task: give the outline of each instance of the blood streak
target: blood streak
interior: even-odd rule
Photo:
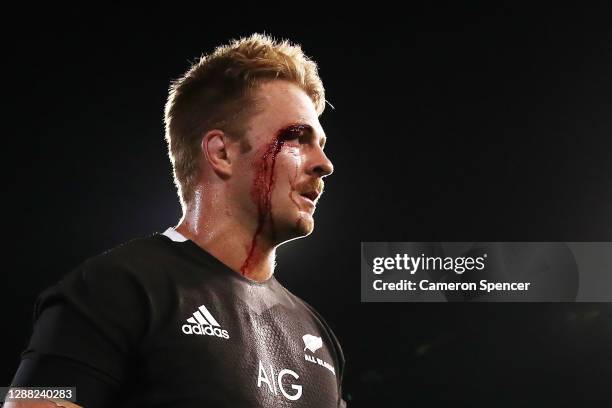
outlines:
[[[299,203],[295,200],[293,196],[293,192],[296,191],[295,180],[297,179],[298,173],[298,167],[296,163],[295,169],[295,173],[292,179],[289,180],[291,188],[288,194],[289,198],[298,209],[300,208],[300,207]],[[295,227],[297,228],[302,220],[302,215],[300,215],[296,222]]]
[[[247,256],[240,269],[241,273],[245,276],[248,271],[251,264],[258,254],[256,252],[258,238],[268,220],[270,224],[272,233],[274,233],[274,222],[272,216],[272,207],[271,198],[274,187],[275,179],[275,174],[274,170],[277,156],[286,141],[294,138],[296,134],[309,126],[305,125],[297,125],[293,124],[279,130],[273,140],[262,148],[263,152],[258,160],[256,160],[253,164],[255,174],[251,191],[252,199],[257,207],[258,215],[257,226],[251,241],[250,247],[247,252]]]

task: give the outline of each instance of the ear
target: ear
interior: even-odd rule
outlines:
[[[201,147],[206,159],[215,173],[221,178],[226,179],[230,177],[232,173],[232,169],[229,151],[231,143],[227,135],[221,130],[215,129],[207,132],[202,138]]]

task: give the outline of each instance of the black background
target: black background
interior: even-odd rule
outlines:
[[[129,239],[173,226],[181,216],[163,140],[163,108],[170,80],[182,74],[193,60],[227,40],[258,31],[297,41],[318,62],[330,104],[321,120],[328,136],[327,151],[336,166],[317,213],[317,228],[310,238],[294,242],[280,250],[276,275],[288,288],[315,306],[327,319],[342,342],[347,359],[345,387],[350,407],[395,406],[549,406],[609,404],[612,379],[612,306],[602,304],[361,304],[359,296],[359,259],[360,241],[612,241],[612,15],[608,9],[486,5],[471,2],[450,7],[370,8],[333,11],[309,3],[290,11],[285,5],[246,9],[216,10],[175,5],[157,9],[127,10],[118,6],[65,11],[31,8],[4,14],[3,137],[3,173],[9,175],[3,196],[5,236],[2,308],[3,324],[0,383],[8,386],[30,333],[32,306],[37,294],[82,260]]]

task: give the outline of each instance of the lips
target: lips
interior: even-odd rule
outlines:
[[[311,191],[300,193],[300,195],[308,199],[313,202],[315,202],[319,196],[319,194],[317,191],[313,190],[314,191]]]

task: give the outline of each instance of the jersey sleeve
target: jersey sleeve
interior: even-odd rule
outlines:
[[[338,371],[339,375],[338,378],[339,382],[338,389],[339,395],[339,399],[338,408],[346,408],[347,404],[343,397],[343,380],[345,368],[345,357],[341,346],[339,341],[333,331],[324,319],[319,315],[319,317],[323,323],[333,343],[338,361],[339,367],[340,367]]]
[[[339,369],[338,370],[338,393],[339,397],[338,406],[340,408],[346,408],[347,404],[343,397],[343,390],[342,386],[345,368],[345,357],[339,341],[332,329],[323,317],[309,304],[303,300],[300,299],[303,304],[316,316],[323,326],[332,342]]]
[[[76,403],[87,408],[108,406],[119,392],[125,379],[129,361],[133,357],[149,326],[149,298],[137,274],[126,267],[108,260],[102,255],[86,262],[68,274],[58,283],[40,294],[34,308],[34,327],[28,346],[22,354],[22,360],[11,386],[35,387],[52,386],[76,387]]]

